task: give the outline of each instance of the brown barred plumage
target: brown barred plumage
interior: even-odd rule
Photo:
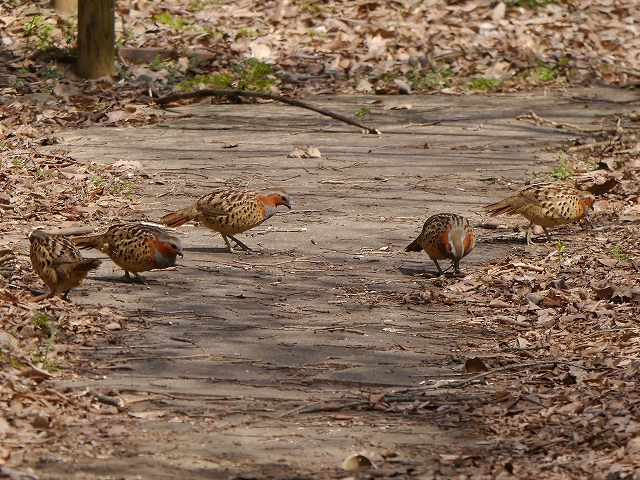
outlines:
[[[61,235],[49,234],[40,229],[36,229],[29,234],[30,248],[30,257],[34,270],[49,288],[49,292],[36,298],[36,302],[62,293],[65,300],[68,296],[69,290],[79,285],[86,276],[90,270],[98,268],[100,260],[83,258],[77,248],[67,239]]]
[[[521,215],[530,221],[526,236],[527,244],[531,244],[531,230],[534,225],[540,225],[543,229],[548,240],[550,238],[546,229],[578,221],[586,216],[593,204],[594,198],[587,193],[563,184],[538,184],[527,187],[516,194],[501,201],[483,207],[492,216],[503,215]]]
[[[130,279],[130,272],[134,274],[136,278],[142,280],[138,273],[156,269],[168,268],[175,265],[177,255],[182,256],[182,246],[179,238],[160,225],[143,222],[139,223],[124,223],[112,225],[103,233],[73,238],[73,242],[82,249],[94,248],[109,256],[113,262],[125,271],[125,278]]]
[[[475,234],[467,219],[459,215],[450,213],[440,213],[432,216],[427,219],[420,234],[405,250],[409,252],[424,250],[435,264],[439,274],[444,273],[437,261],[443,259],[450,259],[455,272],[459,273],[459,261],[470,253],[475,246]]]
[[[254,191],[223,188],[214,191],[200,198],[191,206],[166,215],[160,219],[161,223],[171,227],[177,227],[191,220],[199,221],[212,230],[220,233],[230,252],[232,249],[228,237],[244,250],[251,250],[233,236],[236,234],[244,232],[261,224],[275,213],[278,206],[283,205],[291,209],[289,197],[283,193],[262,194]]]

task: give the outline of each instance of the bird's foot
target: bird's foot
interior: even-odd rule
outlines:
[[[39,302],[45,299],[50,298],[54,296],[54,292],[52,291],[44,293],[35,296],[31,299],[35,302]]]
[[[252,249],[242,242],[233,236],[229,235],[228,237],[232,240],[233,240],[236,245],[237,246],[241,249],[245,251],[249,251],[249,252],[253,251]]]
[[[128,283],[133,283],[144,284],[145,282],[144,278],[137,273],[133,272],[133,278],[128,271],[125,271],[125,273],[123,277],[122,276],[122,281]]]

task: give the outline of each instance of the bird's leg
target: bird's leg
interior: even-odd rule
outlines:
[[[125,273],[122,279],[123,282],[132,283],[139,283],[143,284],[145,283],[144,278],[137,273],[136,272],[132,272],[133,274],[133,278],[131,275],[129,271],[125,270]]]
[[[533,245],[532,236],[532,234],[533,224],[530,224],[527,229],[526,234],[526,245],[529,246]]]
[[[460,271],[459,264],[460,260],[458,259],[452,259],[451,264],[445,270],[441,271],[441,274],[445,274],[447,272],[452,269],[454,270],[454,274],[456,275],[461,273]]]
[[[50,291],[46,293],[33,297],[33,301],[35,302],[39,302],[45,299],[50,298],[54,296],[55,292],[53,289],[50,289]]]
[[[552,241],[552,239],[549,233],[545,227],[542,227],[546,238],[547,243]]]
[[[460,260],[459,259],[455,259],[452,261],[452,265],[454,269],[454,273],[457,274],[461,274],[459,264]]]
[[[432,259],[437,268],[438,274],[438,276],[442,275],[444,272],[441,268],[439,264],[436,259]]]
[[[222,237],[225,242],[226,245],[229,252],[232,253],[233,251],[233,250],[229,241],[228,240],[227,236],[223,234],[221,234]]]
[[[253,251],[252,249],[236,238],[234,236],[228,235],[228,237],[232,239],[240,248],[246,251]]]

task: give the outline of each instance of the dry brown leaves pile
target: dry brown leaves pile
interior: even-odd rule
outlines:
[[[80,346],[93,343],[99,336],[104,338],[112,330],[119,329],[121,318],[107,308],[82,308],[57,299],[50,300],[40,305],[32,303],[27,288],[35,283],[29,267],[22,265],[7,278],[0,274],[0,440],[0,467],[5,464],[19,465],[33,450],[55,444],[57,452],[64,446],[56,442],[67,436],[75,426],[83,430],[95,423],[97,415],[113,413],[112,409],[105,410],[88,391],[66,393],[44,381],[62,375],[69,376]],[[102,447],[88,444],[81,448],[88,454],[97,454]],[[6,274],[6,264],[0,256],[0,273]]]
[[[45,105],[41,121],[53,124],[137,124],[156,121],[158,117],[145,107],[154,97],[174,90],[176,86],[186,88],[235,86],[279,90],[289,93],[383,93],[493,91],[589,83],[598,80],[620,85],[636,82],[640,75],[640,47],[635,0],[525,0],[448,2],[443,0],[417,1],[394,1],[358,0],[321,2],[284,0],[223,2],[207,0],[117,1],[118,78],[88,83],[76,78],[69,65],[70,49],[75,46],[76,20],[58,17],[48,6],[49,1],[31,2],[16,0],[2,2],[0,9],[1,43],[4,49],[4,72],[0,70],[0,85],[28,96]],[[261,80],[239,73],[247,59],[256,59],[269,69]],[[54,102],[65,106],[63,115],[47,115],[46,105]]]
[[[139,173],[125,164],[109,166],[79,165],[62,152],[41,152],[41,143],[12,135],[5,140],[7,148],[0,159],[0,431],[0,467],[6,462],[13,465],[20,464],[23,455],[38,446],[54,444],[73,427],[93,423],[93,418],[104,410],[96,407],[94,397],[87,392],[67,395],[43,381],[53,377],[68,376],[72,374],[78,346],[91,344],[99,337],[106,338],[111,330],[121,329],[120,316],[108,308],[89,308],[64,302],[57,297],[38,304],[33,302],[30,289],[43,289],[43,284],[32,271],[28,256],[27,234],[35,224],[54,228],[81,223],[88,225],[111,219],[128,218],[135,214],[135,195],[139,181]],[[86,454],[95,454],[97,446],[86,448]]]
[[[468,395],[474,384],[490,383],[496,392],[493,402],[468,401],[460,407],[466,418],[476,419],[493,442],[491,454],[479,456],[461,451],[443,458],[443,469],[449,472],[474,471],[474,478],[495,478],[500,475],[522,478],[633,478],[640,467],[640,396],[637,386],[640,379],[640,216],[640,145],[612,142],[608,145],[567,154],[568,165],[578,171],[586,165],[602,167],[576,177],[578,185],[592,189],[600,187],[598,205],[592,228],[569,227],[557,236],[557,243],[540,245],[474,271],[459,281],[437,280],[438,285],[407,298],[414,303],[441,303],[465,306],[470,318],[462,320],[466,328],[474,326],[483,330],[493,339],[465,352],[467,372],[487,375],[464,386]]]
[[[50,3],[9,0],[0,3],[0,233],[18,235],[23,242],[0,246],[0,463],[18,464],[26,446],[53,443],[65,429],[90,424],[98,409],[91,394],[71,395],[54,390],[42,382],[72,362],[75,347],[118,327],[121,318],[107,309],[84,309],[55,299],[38,306],[29,301],[28,288],[38,284],[27,263],[25,235],[33,224],[88,223],[136,215],[132,202],[139,176],[135,166],[79,166],[63,153],[42,148],[56,143],[55,132],[61,128],[94,125],[138,125],[158,121],[158,114],[147,107],[154,98],[175,89],[241,83],[291,94],[495,91],[602,81],[623,85],[640,78],[640,43],[635,0],[528,0],[447,2],[438,0],[416,2],[366,0],[315,2],[277,0],[224,2],[203,0],[118,2],[119,74],[115,80],[83,81],[74,75],[64,51],[75,44],[75,20],[60,18],[45,7]],[[584,186],[601,195],[595,229],[572,233],[570,239],[492,265],[419,297],[423,300],[466,305],[474,322],[491,331],[515,330],[509,338],[484,345],[480,370],[516,364],[519,368],[486,376],[499,391],[493,403],[472,406],[498,446],[490,457],[446,456],[459,472],[470,466],[476,479],[513,471],[519,478],[583,477],[624,478],[634,473],[640,458],[638,375],[640,288],[638,268],[640,206],[638,144],[612,142],[609,146],[572,152],[566,157]],[[258,60],[264,74],[251,79],[242,67],[250,57]]]
[[[633,1],[589,0],[562,2],[538,0],[449,2],[440,0],[422,1],[381,1],[371,0],[312,2],[280,0],[262,2],[257,1],[212,2],[205,1],[121,2],[120,11],[129,46],[166,49],[169,41],[176,58],[174,70],[186,75],[226,72],[243,58],[254,58],[273,65],[282,89],[308,92],[399,92],[473,88],[484,89],[479,83],[469,85],[472,78],[479,77],[499,81],[490,83],[491,88],[511,89],[533,84],[592,81],[596,78],[622,84],[640,75],[640,41],[634,20],[637,5]],[[200,62],[189,64],[189,53],[200,52]],[[171,83],[171,71],[162,78]]]
[[[89,225],[136,216],[137,197],[141,176],[140,167],[130,162],[120,162],[113,165],[78,164],[61,149],[56,148],[55,132],[62,127],[86,126],[96,121],[125,123],[126,119],[117,116],[111,108],[121,100],[104,104],[104,97],[113,95],[98,84],[82,84],[80,88],[56,78],[45,78],[46,65],[30,59],[30,55],[20,58],[0,50],[1,69],[19,74],[23,80],[8,77],[0,69],[0,475],[5,464],[19,465],[24,455],[42,446],[53,445],[64,448],[59,440],[76,426],[85,430],[105,408],[96,406],[95,397],[87,392],[68,394],[50,385],[46,379],[73,376],[79,346],[90,344],[100,335],[103,339],[111,331],[121,328],[119,314],[105,308],[88,308],[53,299],[37,304],[32,301],[30,289],[43,289],[43,284],[32,271],[28,257],[27,233],[36,225],[57,229],[79,224]],[[129,120],[143,107],[128,108],[124,105]],[[87,443],[86,454],[98,454],[99,447]],[[12,43],[3,27],[1,37],[5,48]],[[7,16],[2,16],[0,23],[7,23]],[[8,5],[3,1],[0,11]],[[27,82],[21,90],[20,81]]]
[[[60,226],[81,222],[92,223],[104,218],[129,218],[135,210],[140,178],[140,170],[131,162],[121,162],[108,166],[95,164],[79,165],[63,152],[53,153],[40,151],[35,147],[26,142],[20,147],[4,153],[0,161],[0,205],[3,221],[0,225],[0,232],[27,232],[37,224],[48,223]]]
[[[73,376],[79,347],[93,344],[98,337],[107,338],[110,331],[122,328],[120,316],[108,308],[88,308],[68,303],[56,298],[38,304],[33,302],[29,289],[36,287],[42,288],[42,284],[33,273],[29,261],[18,248],[11,250],[0,245],[0,470],[4,464],[17,465],[23,463],[23,458],[39,448],[55,445],[56,452],[65,448],[60,439],[67,438],[75,426],[86,432],[87,427],[94,424],[98,415],[114,413],[97,404],[94,395],[87,391],[66,393],[46,382],[47,379]],[[81,448],[88,455],[99,453],[102,447],[88,443]]]

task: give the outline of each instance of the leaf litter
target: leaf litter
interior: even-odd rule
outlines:
[[[7,93],[16,92],[24,102],[38,105],[38,123],[81,127],[95,123],[107,125],[138,125],[157,122],[162,116],[150,106],[156,98],[177,90],[186,91],[203,88],[234,88],[292,95],[330,93],[453,93],[520,90],[535,87],[563,87],[603,81],[618,85],[633,85],[640,77],[640,45],[634,0],[579,0],[568,2],[549,0],[527,0],[447,2],[443,0],[418,1],[367,1],[295,2],[287,0],[222,2],[185,0],[118,3],[115,23],[118,48],[118,76],[114,79],[83,81],[74,74],[70,64],[76,42],[76,17],[60,17],[42,3],[8,0],[0,5],[0,22],[3,66],[0,70],[0,86]]]
[[[640,165],[637,161],[638,140],[632,134],[625,140],[611,141],[610,145],[575,151],[566,147],[563,157],[575,174],[569,180],[588,191],[599,176],[610,187],[599,193],[590,226],[573,225],[554,231],[552,243],[541,243],[530,249],[518,246],[510,256],[476,267],[468,267],[464,278],[437,278],[425,281],[422,286],[400,298],[386,298],[399,304],[464,309],[466,318],[448,320],[464,329],[485,332],[470,343],[461,341],[459,362],[464,378],[424,380],[417,387],[383,393],[359,404],[350,399],[351,408],[366,408],[422,418],[457,429],[474,424],[485,438],[486,450],[469,456],[468,449],[452,446],[446,454],[440,455],[438,472],[446,478],[505,478],[512,475],[518,478],[634,478],[640,466],[639,392],[637,388],[640,372],[640,220],[637,207],[640,200]],[[479,236],[479,242],[490,242],[499,232]],[[382,303],[378,292],[374,299],[361,298],[362,303]],[[600,159],[607,157],[606,167]]]
[[[139,126],[160,121],[165,114],[152,107],[155,99],[172,91],[205,88],[242,88],[292,95],[332,93],[465,93],[471,91],[512,91],[541,86],[562,87],[602,81],[628,86],[640,77],[640,42],[634,17],[637,5],[631,0],[416,2],[345,1],[341,2],[142,2],[118,3],[116,26],[120,47],[117,78],[85,81],[75,77],[66,55],[75,44],[73,19],[59,18],[53,11],[33,2],[9,0],[0,5],[0,235],[0,471],[22,463],[28,449],[96,457],[108,456],[126,430],[115,425],[112,446],[80,439],[110,432],[93,432],[96,418],[118,413],[119,407],[106,395],[58,390],[47,380],[74,374],[77,349],[121,326],[124,319],[111,309],[73,305],[55,299],[33,305],[28,290],[40,284],[29,268],[24,238],[35,224],[60,227],[142,217],[135,200],[144,173],[139,166],[125,161],[112,166],[80,165],[55,146],[58,129],[92,126]],[[577,186],[598,195],[593,229],[564,228],[563,241],[474,269],[463,279],[436,279],[422,290],[391,299],[399,305],[424,304],[465,307],[470,317],[463,321],[495,333],[497,338],[464,351],[466,371],[477,379],[460,385],[471,391],[492,386],[493,402],[466,396],[441,411],[450,419],[479,418],[494,449],[480,457],[456,450],[439,455],[441,472],[472,472],[475,479],[509,475],[552,478],[631,478],[640,463],[640,425],[637,421],[640,311],[639,256],[640,185],[637,141],[610,133],[592,143],[569,148],[565,157]],[[390,413],[428,415],[432,408],[415,393],[391,402],[380,396],[371,404]],[[456,389],[451,382],[439,381],[443,388]],[[9,233],[24,239],[5,241]],[[80,435],[69,442],[68,431]],[[391,108],[412,108],[409,102]],[[632,114],[625,121],[638,122]]]
[[[71,439],[78,428],[88,436],[97,434],[92,427],[102,415],[113,415],[114,411],[97,402],[92,392],[67,392],[51,384],[46,380],[72,377],[78,368],[77,359],[78,347],[96,343],[98,339],[108,339],[115,325],[119,327],[125,319],[110,308],[80,306],[55,298],[35,304],[30,290],[43,288],[42,282],[32,271],[28,255],[27,233],[36,225],[42,225],[54,231],[61,227],[75,227],[79,224],[97,225],[111,220],[132,218],[141,215],[135,208],[140,176],[136,169],[132,175],[129,165],[102,166],[97,164],[80,165],[60,151],[52,150],[41,152],[41,144],[31,139],[6,136],[0,164],[0,215],[0,465],[20,465],[26,456],[38,451],[63,454],[74,450]],[[80,442],[83,455],[105,455],[104,446]]]

